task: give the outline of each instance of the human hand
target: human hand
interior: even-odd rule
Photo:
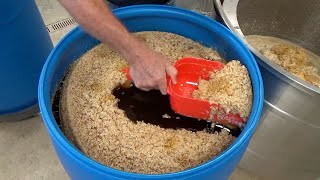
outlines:
[[[166,77],[167,73],[172,79],[172,83],[176,83],[176,78],[177,70],[172,66],[170,62],[165,56],[150,49],[145,43],[140,41],[131,34],[114,15],[103,0],[96,1],[88,0],[75,1],[69,0],[59,0],[63,5],[83,28],[89,33],[104,43],[111,46],[116,51],[122,55],[128,62],[130,66],[130,75],[136,86],[141,89],[147,91],[153,89],[159,89],[163,94],[167,94],[167,82]]]
[[[136,87],[142,90],[147,91],[154,89],[160,90],[163,95],[167,95],[167,81],[166,77],[168,74],[171,78],[173,84],[176,84],[176,79],[177,71],[175,67],[171,63],[164,55],[158,52],[154,51],[143,45],[138,51],[139,52],[132,56],[128,56],[129,67],[129,72],[132,79]]]

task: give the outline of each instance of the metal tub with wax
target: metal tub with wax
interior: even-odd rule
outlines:
[[[249,48],[253,52],[260,67],[265,87],[265,93],[264,110],[260,124],[255,133],[247,151],[240,164],[241,167],[246,169],[261,176],[276,179],[315,179],[320,176],[320,158],[317,154],[320,150],[320,144],[317,142],[320,137],[320,88],[306,82],[298,77],[291,74],[273,62],[249,43],[248,38],[249,35],[256,35],[269,36],[289,41],[306,49],[312,52],[316,55],[320,56],[320,40],[319,35],[320,23],[320,1],[314,0],[307,1],[299,0],[288,1],[286,0],[224,0],[223,2],[219,0],[215,0],[216,8],[221,19]],[[320,60],[315,58],[314,65],[320,68]]]

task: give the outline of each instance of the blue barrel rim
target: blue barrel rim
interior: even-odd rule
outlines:
[[[215,166],[228,157],[234,155],[235,151],[241,146],[241,142],[251,137],[259,121],[263,108],[264,94],[263,83],[260,71],[256,62],[252,54],[239,38],[235,36],[232,32],[221,24],[208,17],[203,16],[199,13],[186,10],[180,8],[163,5],[136,5],[132,6],[119,8],[114,10],[115,15],[120,18],[128,15],[136,17],[145,15],[141,14],[141,9],[145,12],[152,12],[153,16],[157,13],[164,13],[178,15],[178,18],[184,15],[183,19],[197,24],[200,22],[210,29],[214,29],[216,32],[223,33],[234,41],[233,45],[242,50],[242,55],[251,60],[252,66],[247,67],[250,75],[253,87],[253,102],[251,114],[245,127],[237,139],[224,151],[214,158],[202,164],[183,171],[163,174],[144,174],[127,172],[106,166],[90,158],[79,150],[66,138],[64,134],[58,126],[51,111],[50,98],[49,80],[53,73],[52,69],[48,68],[52,64],[57,62],[56,55],[67,46],[69,42],[85,32],[78,26],[68,33],[57,45],[52,51],[48,57],[46,62],[42,70],[39,82],[38,92],[40,109],[45,124],[51,137],[56,140],[65,151],[84,166],[86,166],[102,174],[108,173],[120,178],[175,178],[194,175],[195,173],[207,171],[211,166]],[[193,17],[186,19],[186,16]]]

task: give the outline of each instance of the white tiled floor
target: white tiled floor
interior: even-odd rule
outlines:
[[[71,17],[67,11],[59,4],[57,0],[36,0],[38,7],[44,20],[45,24],[49,24],[54,23],[63,19],[65,19]],[[53,44],[56,45],[63,36],[68,32],[75,27],[75,25],[71,25],[66,28],[59,31],[56,31],[50,34]]]
[[[23,121],[10,123],[0,123],[0,180],[65,180],[69,179],[62,167],[54,151],[45,127],[40,116]],[[69,15],[56,0],[36,0],[40,11],[46,24],[50,24],[69,17]],[[260,179],[251,174],[239,169],[237,169],[231,177],[232,180],[253,180]],[[74,26],[71,26],[63,30],[51,33],[50,35],[54,44],[56,44],[65,34],[71,30]]]
[[[4,123],[0,124],[0,179],[3,180],[67,180],[68,178],[58,160],[55,154],[45,127],[40,117],[35,117],[25,121],[10,123]]]

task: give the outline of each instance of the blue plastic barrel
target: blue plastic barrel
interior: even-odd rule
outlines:
[[[263,105],[264,94],[262,81],[259,69],[251,53],[240,40],[227,29],[215,21],[202,15],[189,11],[167,6],[157,6],[135,6],[116,9],[114,13],[126,26],[131,32],[156,30],[176,33],[202,43],[218,50],[226,60],[239,59],[248,69],[252,81],[253,91],[253,105],[251,114],[245,128],[235,142],[231,145],[223,152],[215,158],[199,166],[180,172],[157,175],[153,175],[130,173],[114,169],[103,165],[91,159],[78,150],[64,135],[57,124],[54,118],[51,107],[51,101],[60,81],[67,71],[72,63],[76,60],[83,54],[100,43],[84,31],[78,27],[64,37],[51,53],[47,60],[42,72],[39,84],[39,101],[41,113],[57,154],[64,168],[72,180],[130,179],[189,179],[200,180],[207,179],[224,180],[228,178],[236,167],[243,155],[247,147],[251,137],[259,121]]]
[[[0,3],[0,121],[7,121],[23,119],[35,114],[38,112],[37,90],[40,74],[45,61],[53,47],[51,40],[34,0],[2,0]]]

